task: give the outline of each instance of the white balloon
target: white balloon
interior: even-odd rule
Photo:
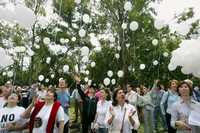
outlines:
[[[105,86],[108,86],[110,83],[110,79],[109,78],[105,78],[104,81],[103,81]]]
[[[63,68],[63,72],[65,72],[65,73],[69,71],[69,66],[68,65],[64,65]]]
[[[153,63],[154,66],[158,65],[160,63],[156,60],[154,60]]]
[[[190,70],[183,67],[181,70],[182,73],[186,75],[190,74]]]
[[[44,80],[44,76],[43,75],[39,75],[38,79],[39,81],[43,81]]]
[[[132,9],[132,3],[129,1],[127,1],[124,5],[124,10],[127,11],[131,11]]]
[[[126,46],[128,49],[130,47],[130,43],[127,43]]]
[[[152,42],[153,45],[156,46],[158,45],[158,40],[157,39],[153,39]]]
[[[118,46],[117,49],[119,52],[121,50],[121,46]]]
[[[74,42],[76,41],[76,37],[72,37],[71,41],[72,39],[72,42]]]
[[[81,52],[81,56],[88,56],[90,51],[88,47],[87,46],[83,46],[80,50]]]
[[[47,57],[46,59],[46,63],[49,64],[51,60],[51,57]]]
[[[84,29],[80,29],[79,32],[79,36],[81,37],[85,37],[86,35],[86,31]]]
[[[26,48],[23,46],[16,46],[15,48],[14,46],[14,51],[18,53],[22,53],[26,51]]]
[[[81,2],[81,0],[76,0],[74,1],[76,4],[80,4]]]
[[[35,42],[38,43],[40,42],[41,38],[38,36],[35,37]]]
[[[114,79],[111,80],[112,85],[115,85],[116,84],[116,80]]]
[[[84,79],[85,82],[88,82],[89,79],[86,77]]]
[[[92,84],[92,80],[88,80],[88,85],[90,86]]]
[[[161,29],[165,26],[164,21],[160,20],[156,20],[154,23],[154,27],[158,30],[159,30]]]
[[[84,56],[82,59],[83,64],[84,63],[87,63],[89,60],[88,56]]]
[[[113,75],[113,73],[110,69],[107,73],[108,77],[112,77]]]
[[[68,56],[72,56],[72,52],[70,51],[68,51],[67,54]]]
[[[165,38],[163,38],[162,41],[164,43],[166,43],[167,39]]]
[[[34,44],[34,46],[36,49],[40,49],[40,45]]]
[[[124,72],[121,70],[119,70],[117,74],[119,78],[123,77],[124,76]]]
[[[118,59],[120,58],[120,56],[117,52],[117,54],[115,54],[115,58]]]
[[[169,64],[168,67],[169,71],[174,71],[175,70],[177,66],[173,65],[174,64]]]
[[[13,77],[14,74],[13,71],[9,71],[8,70],[7,75],[9,78]]]
[[[5,76],[6,74],[6,72],[3,72],[2,75]]]
[[[129,27],[131,31],[136,31],[137,30],[139,26],[138,22],[134,21],[131,22]]]
[[[123,23],[122,26],[121,26],[123,30],[127,29],[127,23]]]
[[[86,70],[85,73],[87,75],[89,75],[90,72],[88,71],[90,70]]]
[[[6,3],[5,6],[1,6],[0,9],[0,19],[2,19],[8,21],[12,23],[17,23],[21,26],[28,29],[32,29],[31,28],[34,23],[36,19],[36,17],[33,11],[29,8],[24,5],[26,4],[19,3],[19,2],[15,4],[10,3]]]
[[[45,82],[48,83],[49,81],[48,77],[46,80],[45,78]]]
[[[164,52],[163,55],[164,57],[168,57],[170,55],[166,52]]]
[[[0,60],[1,58],[0,64],[0,68],[3,68],[11,65],[15,63],[14,62],[12,58],[11,59],[11,55],[10,57],[6,51],[4,51],[6,50],[0,47]]]
[[[69,39],[65,39],[65,43],[68,43],[69,41]]]
[[[65,39],[64,38],[60,38],[60,42],[61,44],[65,44]]]
[[[54,74],[51,74],[51,75],[52,80],[55,76]]]
[[[50,38],[46,37],[43,39],[43,43],[47,45],[50,44],[51,40],[50,42]]]
[[[90,23],[90,16],[88,14],[84,14],[83,17],[83,22],[87,24],[88,23]]]
[[[96,63],[95,62],[91,62],[91,66],[92,68],[96,66]]]
[[[146,64],[140,64],[140,70],[144,70],[146,66],[144,65]]]

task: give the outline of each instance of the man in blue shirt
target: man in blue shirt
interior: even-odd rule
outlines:
[[[68,111],[70,103],[70,97],[69,88],[68,88],[66,83],[64,79],[60,79],[62,80],[59,80],[59,89],[57,93],[58,99],[60,101],[61,105],[63,108],[66,116],[68,116]],[[69,122],[67,122],[69,121],[65,122],[64,131],[64,133],[68,133],[68,128]]]

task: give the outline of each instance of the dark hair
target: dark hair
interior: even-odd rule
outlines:
[[[111,94],[109,89],[107,88],[101,88],[100,90],[106,91],[104,92],[107,94],[106,99],[107,101],[111,100]]]
[[[55,90],[56,89],[50,88],[46,91],[49,92],[50,92],[54,94],[54,101],[58,100],[57,99],[57,94]]]
[[[117,95],[117,94],[120,90],[124,90],[121,88],[116,88],[113,93],[113,100],[112,104],[113,106],[117,106],[118,102],[116,99]]]
[[[184,84],[186,84],[188,86],[190,93],[189,95],[192,96],[192,92],[193,90],[189,83],[184,81],[180,82],[180,83],[177,88],[177,93],[178,91],[179,96],[181,96],[179,90],[180,87]]]

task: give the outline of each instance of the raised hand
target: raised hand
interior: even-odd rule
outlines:
[[[81,80],[79,75],[73,75],[73,77],[76,82],[76,83],[80,83]]]
[[[128,114],[128,117],[132,117],[136,112],[137,111],[130,110]]]
[[[110,106],[109,111],[112,116],[115,116],[115,113],[112,107],[111,108]]]

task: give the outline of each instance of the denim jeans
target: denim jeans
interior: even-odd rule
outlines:
[[[165,116],[162,115],[161,111],[160,106],[156,106],[154,109],[153,116],[154,114],[153,122],[153,126],[155,130],[158,130],[158,122],[160,116],[162,124],[162,125],[164,129],[167,129],[166,119]]]
[[[108,133],[108,128],[99,128],[97,131],[97,133]]]

